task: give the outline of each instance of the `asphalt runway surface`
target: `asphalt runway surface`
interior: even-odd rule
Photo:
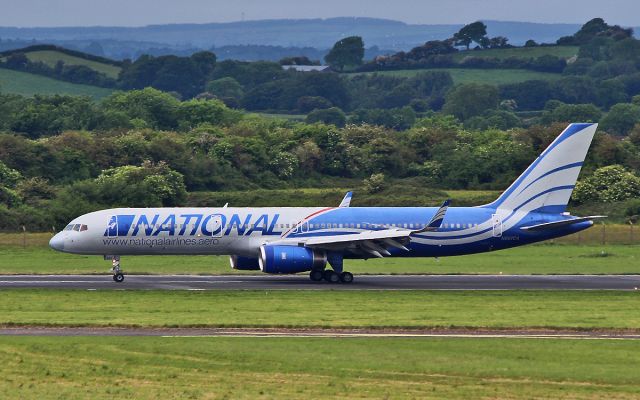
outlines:
[[[362,275],[356,276],[353,284],[332,284],[324,282],[312,282],[306,274],[292,276],[244,275],[202,276],[190,275],[127,275],[123,283],[115,283],[109,275],[0,275],[0,289],[19,288],[81,289],[88,290],[302,290],[418,290],[422,289],[433,290],[640,290],[640,275]]]
[[[381,329],[375,330],[365,329],[275,328],[218,328],[214,327],[206,328],[125,327],[58,327],[25,326],[21,327],[0,327],[0,336],[136,336],[141,337],[148,336],[172,338],[197,337],[318,337],[377,337],[381,338],[398,337],[429,338],[439,337],[460,338],[511,338],[534,339],[580,339],[603,340],[640,340],[640,333],[636,330],[600,330],[584,331],[562,330],[528,329],[507,329],[499,330],[477,329]]]

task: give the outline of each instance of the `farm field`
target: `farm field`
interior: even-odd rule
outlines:
[[[219,290],[201,291],[165,290],[105,290],[5,289],[0,304],[0,326],[95,326],[148,327],[337,328],[362,328],[373,329],[396,328],[428,329],[433,328],[498,329],[622,329],[638,331],[640,327],[640,314],[637,308],[639,294],[634,291],[516,291],[441,291],[417,290],[405,291],[383,290],[350,291],[300,290]]]
[[[535,58],[546,55],[550,55],[567,59],[577,55],[579,48],[576,46],[547,46],[539,47],[523,47],[507,49],[494,49],[461,51],[453,54],[454,61],[459,61],[467,57],[478,57],[503,59],[512,57],[529,59],[527,58]]]
[[[0,386],[0,397],[49,399],[72,398],[110,399],[117,398],[155,399],[160,398],[254,399],[305,398],[331,399],[380,398],[400,399],[431,398],[465,399],[470,398],[522,398],[631,399],[640,396],[640,341],[542,340],[511,339],[331,338],[225,338],[79,337],[0,337],[0,370],[3,376]]]
[[[88,96],[97,99],[101,99],[111,94],[114,90],[87,85],[71,83],[33,74],[1,68],[0,69],[0,91],[4,93],[11,93],[26,96],[33,96],[37,94],[44,95],[53,95],[57,94],[64,95],[69,95]]]
[[[498,85],[516,83],[532,80],[554,80],[560,78],[562,74],[531,71],[520,69],[481,69],[459,68],[442,68],[438,69],[421,69],[395,70],[372,72],[367,72],[364,74],[376,74],[403,77],[411,77],[423,72],[434,71],[445,71],[450,73],[455,85],[456,84],[481,83],[494,85]]]
[[[106,75],[111,78],[117,79],[118,75],[121,70],[121,68],[117,66],[77,57],[57,51],[49,50],[40,50],[36,51],[32,51],[25,53],[28,59],[34,62],[42,62],[54,68],[58,61],[62,61],[67,65],[84,65],[98,72],[104,73]]]

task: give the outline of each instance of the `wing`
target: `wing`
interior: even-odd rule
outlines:
[[[391,255],[390,250],[393,248],[405,251],[409,251],[407,246],[411,239],[411,234],[437,230],[441,225],[449,203],[447,199],[423,229],[416,230],[399,228],[392,228],[376,230],[369,230],[354,234],[318,236],[313,237],[291,238],[276,242],[272,242],[272,244],[279,244],[303,246],[331,251],[339,251],[348,252],[361,257],[366,258],[375,257],[380,258]]]

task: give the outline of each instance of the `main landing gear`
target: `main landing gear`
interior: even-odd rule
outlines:
[[[349,284],[353,282],[354,278],[352,273],[343,270],[343,254],[336,252],[328,252],[326,255],[326,259],[332,268],[333,269],[325,269],[325,267],[314,269],[310,272],[310,278],[312,281],[317,282],[324,280],[331,284],[342,283]]]
[[[113,280],[118,283],[122,283],[124,280],[124,275],[121,270],[120,264],[120,260],[119,256],[114,256],[112,259],[112,264]]]
[[[319,282],[323,280],[333,284],[338,283],[352,283],[354,278],[352,273],[344,271],[343,273],[338,273],[333,270],[327,269],[325,270],[312,270],[310,273],[310,279],[315,282]]]

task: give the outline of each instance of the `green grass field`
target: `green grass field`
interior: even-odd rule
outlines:
[[[46,95],[65,94],[70,95],[89,96],[95,99],[101,99],[111,94],[113,90],[104,88],[61,81],[46,77],[8,69],[0,68],[0,92],[17,94],[25,96],[32,96],[37,94]]]
[[[74,399],[79,398],[103,399],[124,398],[146,399],[171,398],[206,399],[355,399],[368,398],[391,399],[445,398],[449,399],[510,398],[630,399],[640,397],[640,341],[533,340],[511,339],[396,339],[356,338],[345,339],[311,338],[212,338],[68,337],[1,337],[0,342],[0,398]]]
[[[578,54],[579,47],[575,46],[546,46],[544,47],[523,47],[507,49],[495,49],[462,51],[454,54],[453,57],[455,61],[459,61],[467,57],[479,57],[505,59],[512,57],[528,59],[531,58],[537,58],[544,55],[550,55],[566,59],[570,58]]]
[[[531,328],[566,329],[640,329],[639,294],[635,291],[364,291],[337,291],[295,290],[275,291],[256,290],[170,291],[155,290],[143,291],[109,290],[97,291],[37,289],[3,289],[0,305],[0,325],[73,326],[218,327],[371,328],[481,328],[498,329]]]
[[[445,71],[450,73],[455,84],[480,83],[495,85],[509,84],[522,82],[530,80],[553,80],[561,78],[561,74],[540,72],[518,69],[476,69],[454,68],[443,68],[439,69],[422,69],[396,70],[372,72],[367,72],[363,74],[376,74],[403,77],[411,77],[423,72],[432,71]]]
[[[62,61],[67,65],[84,65],[98,72],[103,73],[109,77],[116,79],[121,69],[120,67],[69,55],[58,51],[50,50],[40,50],[36,51],[32,51],[25,53],[29,60],[36,62],[42,62],[53,68],[58,61]]]

